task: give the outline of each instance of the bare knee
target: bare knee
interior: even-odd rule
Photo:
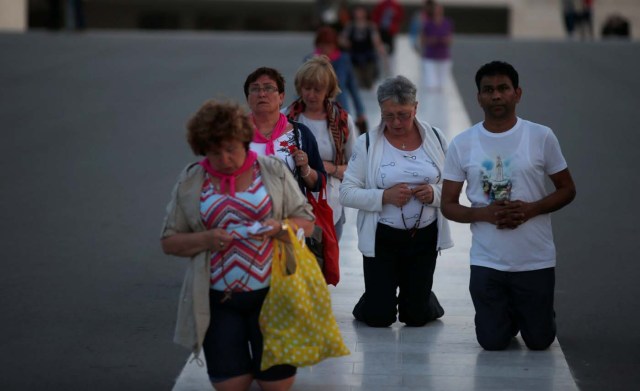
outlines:
[[[245,390],[249,388],[253,380],[253,376],[249,374],[234,377],[218,382],[212,382],[213,388],[217,391],[224,391]]]
[[[257,382],[260,387],[263,391],[288,391],[293,385],[296,376],[292,376],[281,380],[274,381],[270,381],[258,380]]]

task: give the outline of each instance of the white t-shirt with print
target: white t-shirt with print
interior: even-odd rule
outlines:
[[[527,202],[536,201],[550,194],[545,185],[546,177],[568,168],[557,139],[550,128],[519,118],[512,129],[502,133],[492,133],[486,130],[481,122],[468,129],[454,138],[450,145],[446,158],[443,178],[450,181],[461,182],[467,181],[466,194],[473,207],[481,207],[489,204],[495,199],[521,200]],[[484,266],[503,271],[521,271],[536,270],[555,266],[556,258],[550,214],[545,214],[534,217],[516,229],[497,229],[495,225],[484,222],[471,223],[472,241],[470,256],[471,265]]]

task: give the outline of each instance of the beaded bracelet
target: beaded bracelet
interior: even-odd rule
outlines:
[[[308,168],[306,174],[303,174],[302,173],[301,178],[305,178],[309,176],[311,172],[311,168],[308,166],[306,167]]]

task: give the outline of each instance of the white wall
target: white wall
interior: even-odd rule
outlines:
[[[17,32],[25,31],[27,27],[27,0],[0,0],[0,31],[19,31]]]

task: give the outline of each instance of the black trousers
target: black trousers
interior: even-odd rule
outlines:
[[[428,322],[442,316],[444,312],[431,290],[437,255],[437,221],[426,227],[418,230],[413,237],[409,231],[392,228],[383,224],[378,224],[375,240],[375,258],[363,256],[365,291],[353,311],[354,317],[373,327],[387,327],[396,321],[396,316],[399,312],[399,320],[409,326],[423,326]]]
[[[386,45],[388,52],[389,55],[392,55],[394,53],[395,45],[395,35],[390,32],[389,30],[383,29],[379,29],[379,34],[382,42]]]
[[[520,272],[507,272],[479,266],[471,266],[470,283],[469,288],[476,312],[475,321],[477,339],[480,345],[486,350],[501,350],[506,348],[512,339],[519,331],[525,343],[529,349],[538,350],[546,349],[554,341],[556,334],[554,303],[555,268],[551,268]]]

